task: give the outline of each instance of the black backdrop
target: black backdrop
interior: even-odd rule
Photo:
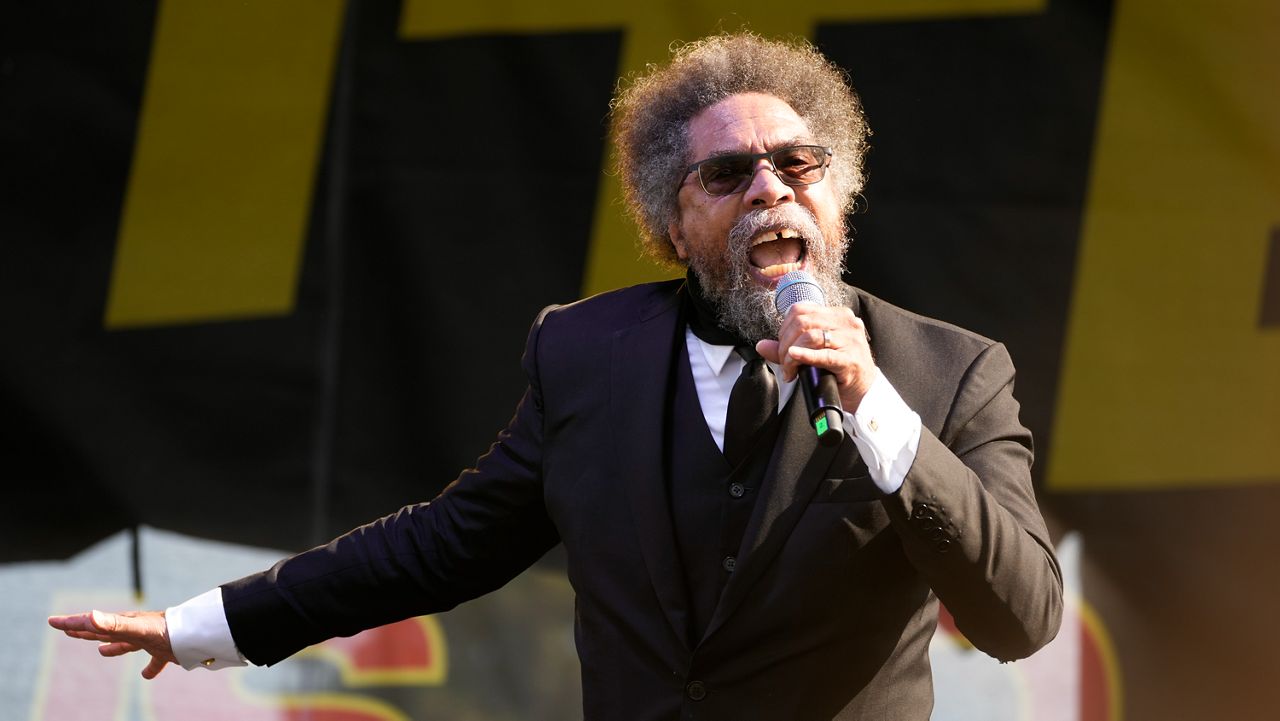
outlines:
[[[524,388],[517,361],[529,322],[542,305],[579,298],[607,135],[607,107],[625,31],[473,36],[423,42],[397,38],[398,2],[369,0],[349,6],[294,308],[283,316],[119,330],[104,329],[104,310],[144,88],[156,7],[153,3],[86,4],[74,9],[27,4],[5,7],[0,34],[0,401],[4,422],[0,467],[9,498],[0,507],[0,562],[63,557],[118,529],[144,523],[198,536],[287,549],[302,548],[401,505],[430,498],[485,449]],[[1085,1],[1049,3],[1044,14],[817,26],[812,38],[830,57],[850,70],[875,128],[868,189],[849,259],[849,280],[889,300],[1006,341],[1019,368],[1018,393],[1038,444],[1037,482],[1054,450],[1049,444],[1113,6]],[[1264,718],[1276,634],[1254,627],[1280,583],[1272,565],[1258,566],[1240,550],[1276,548],[1274,485],[1246,489],[1040,494],[1054,532],[1082,529],[1089,555],[1085,582],[1119,646],[1129,718]],[[1209,505],[1226,521],[1185,540],[1184,519]]]

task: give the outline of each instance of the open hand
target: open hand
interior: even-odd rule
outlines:
[[[149,664],[141,671],[144,679],[154,679],[168,663],[177,663],[170,643],[164,611],[144,611],[113,613],[94,610],[86,613],[49,617],[48,622],[53,628],[60,630],[70,637],[101,642],[97,650],[102,656],[113,657],[140,650],[146,651],[151,657]]]

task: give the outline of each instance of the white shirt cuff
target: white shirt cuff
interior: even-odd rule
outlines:
[[[215,588],[176,606],[168,608],[165,613],[171,647],[180,665],[186,669],[205,668],[212,670],[235,666],[246,666],[247,662],[236,647],[227,622],[220,588]]]
[[[868,468],[872,479],[880,490],[887,494],[897,493],[915,459],[919,446],[921,423],[919,416],[907,406],[885,376],[877,370],[877,376],[855,413],[844,412],[844,425]]]

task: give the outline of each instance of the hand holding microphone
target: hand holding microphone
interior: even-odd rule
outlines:
[[[784,318],[777,341],[765,340],[757,343],[757,350],[763,357],[782,366],[787,380],[797,376],[808,408],[810,422],[820,442],[826,445],[838,444],[844,437],[842,408],[854,413],[877,373],[867,340],[865,326],[846,306],[826,306],[822,290],[808,273],[796,271],[785,275],[778,281],[775,304]]]

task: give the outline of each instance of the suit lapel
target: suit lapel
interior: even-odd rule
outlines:
[[[783,423],[766,472],[761,496],[758,500],[745,533],[736,568],[726,585],[704,636],[704,641],[712,635],[734,611],[783,546],[798,521],[835,455],[836,449],[819,446],[814,432],[808,423],[805,403],[798,389],[783,411]]]
[[[612,346],[610,408],[617,465],[635,520],[636,532],[651,582],[667,620],[682,644],[688,645],[688,595],[684,582],[684,574],[673,541],[675,537],[670,511],[663,464],[663,431],[672,390],[671,367],[677,347],[680,292],[664,296],[641,313],[637,323],[616,333]]]

